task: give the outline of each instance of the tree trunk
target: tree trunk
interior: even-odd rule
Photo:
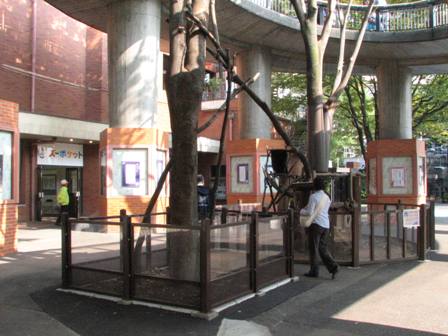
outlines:
[[[185,16],[185,1],[171,0],[170,13],[170,57],[171,61],[170,74],[168,82],[168,101],[172,133],[172,158],[173,164],[170,177],[170,194],[171,224],[183,226],[198,225],[197,202],[197,131],[198,115],[201,107],[205,68],[206,42],[204,37],[196,27],[190,28]],[[169,253],[170,273],[173,277],[186,280],[199,280],[199,235],[195,232],[188,230],[169,233]],[[192,4],[192,13],[207,26],[209,9],[209,0],[195,0]]]

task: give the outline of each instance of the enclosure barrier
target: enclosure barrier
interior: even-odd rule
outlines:
[[[432,1],[423,1],[401,4],[382,6],[374,6],[373,12],[369,18],[368,30],[379,31],[411,31],[436,28],[448,25],[448,3],[444,0],[436,0]],[[278,0],[248,0],[257,5],[276,12],[289,16],[295,16],[295,12],[290,1]],[[367,6],[361,6],[352,6],[348,22],[348,28],[357,30],[361,27],[364,16],[367,10]],[[322,26],[327,15],[327,2],[318,2],[318,23]],[[335,29],[340,24],[336,14],[336,19],[334,23]],[[344,9],[347,5],[343,4],[339,4]]]
[[[63,216],[62,227],[62,286],[66,289],[72,289],[113,296],[127,301],[136,300],[190,309],[206,313],[212,312],[214,308],[246,295],[256,293],[264,287],[293,277],[293,213],[263,217],[256,213],[244,214],[244,220],[231,222],[224,217],[222,224],[212,224],[208,219],[195,226],[178,226],[167,224],[140,223],[142,216],[129,216],[123,210],[119,217],[83,218],[75,220],[68,220],[67,216]]]
[[[343,265],[357,266],[374,263],[417,259],[424,260],[433,240],[434,232],[434,201],[417,207],[404,206],[399,204],[366,204],[350,207],[343,207],[330,210],[330,222],[331,222],[329,247],[337,262]],[[308,244],[304,228],[297,227],[295,231],[296,252],[295,260],[304,263],[308,261]],[[419,221],[418,226],[406,227],[403,223],[403,213],[411,208],[419,212]]]

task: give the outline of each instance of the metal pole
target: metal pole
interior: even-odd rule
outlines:
[[[257,279],[258,255],[258,215],[254,210],[251,215],[250,232],[250,270],[251,288],[253,292],[256,292],[258,288]]]
[[[61,242],[62,242],[61,246],[62,276],[62,288],[69,288],[71,283],[71,227],[68,216],[68,212],[61,212]]]
[[[361,196],[360,192],[361,188],[361,180],[360,176],[353,176],[352,181],[352,188],[353,192],[354,204],[352,215],[352,267],[359,267],[359,256],[360,236],[361,214]]]
[[[418,228],[417,242],[418,250],[418,259],[421,260],[425,260],[426,258],[426,227],[426,204],[422,204],[424,205],[420,205],[420,225]]]
[[[211,309],[210,286],[210,219],[206,218],[202,223],[200,234],[201,234],[200,239],[200,309],[202,313],[209,313]]]
[[[435,230],[435,202],[434,200],[430,200],[429,216],[429,220],[428,224],[429,228],[429,245],[432,250],[436,250]]]
[[[132,225],[130,216],[125,215],[122,222],[121,221],[123,236],[122,243],[123,249],[122,247],[123,254],[122,258],[123,262],[123,300],[130,300],[132,296],[132,244],[133,246],[132,237]]]
[[[287,265],[287,271],[290,278],[294,278],[294,247],[293,249],[294,243],[294,210],[293,208],[289,208],[288,212],[288,216],[287,227],[285,228],[287,239],[286,238],[287,248],[287,258],[288,256]]]

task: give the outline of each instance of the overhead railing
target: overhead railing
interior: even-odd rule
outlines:
[[[400,31],[410,31],[430,29],[448,25],[448,3],[444,0],[436,0],[432,1],[422,1],[402,4],[383,6],[375,6],[374,10],[369,19],[368,30],[373,31],[384,32],[391,31],[395,32]],[[248,0],[257,5],[284,15],[291,16],[295,16],[295,12],[289,0]],[[367,6],[352,6],[349,21],[349,29],[359,29],[362,23],[363,18],[367,10]],[[327,14],[327,2],[319,2],[318,23],[322,25]],[[334,24],[335,29],[340,24],[336,17]],[[345,3],[340,6],[346,7]]]

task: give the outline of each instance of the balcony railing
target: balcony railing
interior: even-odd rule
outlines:
[[[375,6],[374,10],[369,19],[368,31],[411,31],[435,28],[448,25],[448,5],[446,1],[442,0],[435,0],[433,1],[422,1],[411,3],[383,6]],[[289,0],[248,0],[255,4],[287,16],[295,16],[295,12]],[[349,21],[349,29],[360,29],[363,18],[367,10],[367,6],[352,6]],[[319,2],[318,23],[322,25],[327,14],[327,3]],[[337,18],[334,23],[334,27],[338,26]],[[342,8],[347,5],[341,4]]]

